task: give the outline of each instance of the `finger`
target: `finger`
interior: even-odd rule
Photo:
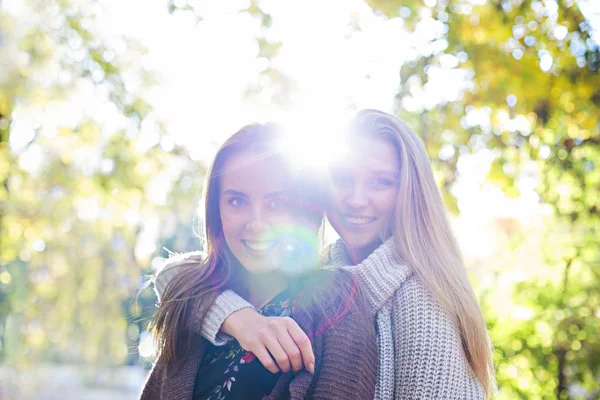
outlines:
[[[270,336],[267,340],[265,344],[269,352],[279,367],[284,373],[290,371],[291,366],[287,355],[277,338]]]
[[[314,373],[315,358],[312,346],[310,340],[303,330],[299,327],[295,321],[291,320],[291,323],[288,324],[288,331],[291,337],[294,341],[301,353],[302,358],[305,367],[309,372]]]
[[[266,369],[272,373],[278,373],[279,369],[277,365],[265,347],[261,347],[252,352],[255,354],[255,355]]]
[[[303,361],[302,356],[300,350],[292,338],[287,330],[283,330],[278,337],[279,342],[283,348],[291,364],[292,369],[296,372],[301,370],[303,367]]]

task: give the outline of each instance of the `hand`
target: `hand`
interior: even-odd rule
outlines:
[[[292,369],[296,372],[300,371],[304,365],[309,372],[314,373],[315,358],[310,341],[307,336],[293,319],[286,317],[266,317],[250,308],[245,308],[232,314],[226,319],[221,328],[223,332],[234,337],[246,351],[251,351],[257,357],[266,369],[273,373],[281,371],[286,372]]]

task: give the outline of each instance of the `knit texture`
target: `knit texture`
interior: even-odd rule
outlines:
[[[364,295],[370,312],[375,314],[379,360],[375,399],[484,399],[483,388],[475,377],[464,355],[459,335],[450,318],[423,283],[398,256],[392,239],[388,239],[366,259],[352,270],[359,276],[359,286]],[[247,302],[232,292],[226,292],[228,307],[212,307],[208,310],[201,334],[213,343],[217,340],[217,331],[204,329],[206,325],[219,326],[237,309],[250,306]],[[327,261],[334,266],[344,267],[352,264],[343,241],[338,240],[329,247]],[[224,335],[222,341],[229,338]]]
[[[379,368],[375,399],[483,399],[484,395],[482,387],[475,377],[464,355],[458,332],[447,314],[422,282],[398,256],[392,239],[388,239],[366,259],[356,267],[356,273],[360,276],[359,285],[369,301],[370,306],[377,311],[376,319],[378,340]],[[338,240],[330,248],[330,263],[339,266],[351,264],[344,242]]]
[[[293,318],[310,337],[315,357],[315,373],[311,374],[304,370],[297,373],[289,372],[281,375],[268,399],[351,399],[361,400],[373,398],[377,376],[377,350],[375,329],[364,302],[358,300],[348,309],[343,307],[348,299],[331,292],[330,296],[333,300],[310,307],[299,307],[294,313]],[[205,346],[206,340],[197,336],[191,353],[180,369],[164,363],[159,357],[151,372],[141,395],[141,400],[179,400],[192,399],[194,384]],[[339,309],[346,309],[347,313],[339,320]],[[360,326],[360,335],[355,331]],[[319,308],[324,304],[325,311]],[[330,327],[331,320],[336,322]]]

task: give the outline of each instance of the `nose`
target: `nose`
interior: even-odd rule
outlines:
[[[361,185],[354,185],[352,189],[348,194],[345,200],[346,204],[354,208],[359,208],[366,207],[369,203],[367,190]]]
[[[269,227],[269,223],[265,218],[264,214],[260,208],[255,208],[252,212],[251,218],[246,222],[246,228],[247,230],[259,233],[265,230]]]

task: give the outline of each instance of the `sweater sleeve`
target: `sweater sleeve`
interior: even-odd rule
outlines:
[[[331,329],[324,334],[321,362],[317,361],[314,388],[311,398],[318,399],[345,399],[354,400],[372,399],[374,396],[377,377],[378,359],[375,329],[371,319],[366,313],[356,308],[351,311]]]
[[[398,291],[394,300],[392,322],[394,326],[396,375],[395,384],[395,398],[410,399],[458,399],[477,400],[484,399],[483,389],[475,377],[463,351],[459,334],[448,315],[416,276],[410,276]]]
[[[154,364],[152,369],[149,373],[141,394],[140,395],[140,400],[149,400],[160,399],[162,390],[162,383],[164,380],[164,375],[161,365]]]
[[[247,307],[254,308],[252,305],[231,290],[227,290],[219,295],[212,304],[207,313],[200,332],[201,336],[208,340],[213,344],[219,346],[228,342],[232,337],[220,331],[222,324],[235,312]]]
[[[213,344],[218,346],[227,343],[232,337],[220,331],[221,326],[228,317],[235,312],[248,307],[254,307],[231,290],[227,290],[222,293],[216,298],[211,306],[206,313],[205,318],[200,330],[198,330],[200,315],[195,318],[190,319],[193,330]],[[182,260],[177,260],[174,262],[168,262],[156,275],[154,279],[154,289],[157,295],[159,302],[168,284],[173,278],[177,272],[176,264]]]
[[[290,372],[282,376],[268,398],[269,400],[286,398],[299,400],[308,398],[318,400],[335,399],[356,400],[373,399],[376,387],[378,362],[375,328],[366,310],[361,311],[354,309],[332,327],[323,333],[319,327],[311,340],[316,358],[315,373],[311,374],[304,369],[297,373]]]

